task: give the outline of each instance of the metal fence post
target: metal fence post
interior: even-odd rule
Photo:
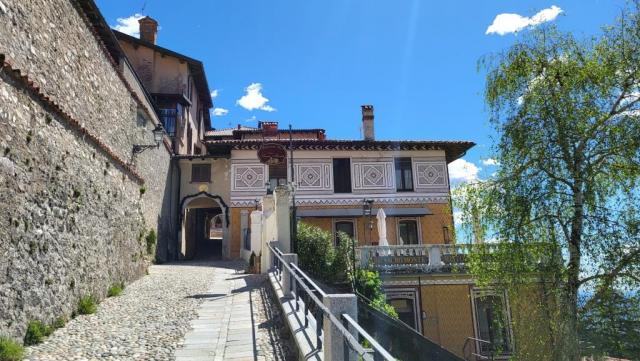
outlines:
[[[348,358],[345,358],[344,343],[344,337],[338,328],[329,319],[325,314],[323,323],[324,325],[323,330],[324,340],[323,344],[324,352],[324,360],[341,361],[357,361],[357,353],[352,350],[348,351]],[[357,299],[355,294],[327,294],[323,299],[323,303],[336,318],[340,319],[342,314],[347,314],[355,320],[357,320]],[[349,332],[357,339],[358,335],[356,330],[349,328]]]
[[[284,297],[292,297],[293,286],[295,282],[292,282],[292,277],[291,273],[287,267],[283,267],[282,290]],[[283,254],[282,257],[286,265],[293,264],[297,265],[298,261],[298,255],[293,253],[289,253],[287,254]]]

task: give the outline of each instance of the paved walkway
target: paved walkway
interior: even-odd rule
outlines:
[[[243,273],[244,264],[236,262],[190,262],[170,265],[155,265],[150,267],[149,275],[128,285],[121,296],[106,299],[99,306],[96,314],[79,316],[72,320],[63,328],[56,331],[41,344],[27,348],[27,360],[76,360],[80,361],[99,360],[178,360],[182,361],[203,360],[291,360],[288,335],[277,308],[274,304],[274,295],[262,275],[247,275]]]
[[[215,274],[212,286],[207,293],[202,295],[205,300],[198,310],[198,318],[191,322],[192,330],[186,334],[182,347],[176,351],[176,361],[200,361],[211,360],[254,361],[291,359],[289,350],[282,347],[283,341],[276,339],[282,337],[280,327],[272,327],[280,323],[274,314],[277,310],[267,288],[266,279],[263,275],[245,275],[232,268],[220,268]]]

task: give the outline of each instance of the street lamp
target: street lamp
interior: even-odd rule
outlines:
[[[368,199],[364,198],[362,203],[363,213],[363,222],[365,221],[365,217],[368,217],[368,221],[365,225],[365,243],[368,244],[370,240],[369,238],[371,237],[371,232],[373,227],[372,218],[371,220],[372,214],[372,209],[374,201],[373,199]],[[366,234],[366,228],[369,228],[369,236],[367,239]]]
[[[133,145],[133,149],[132,151],[134,155],[141,153],[146,149],[159,148],[160,144],[162,141],[165,133],[164,130],[160,124],[159,124],[154,128],[153,132],[152,130],[155,143],[154,145]]]

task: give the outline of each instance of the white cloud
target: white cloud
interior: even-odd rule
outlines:
[[[253,110],[257,109],[269,112],[272,112],[276,110],[275,108],[267,104],[270,100],[262,95],[262,83],[253,83],[245,88],[245,94],[235,103],[248,110]]]
[[[213,111],[213,115],[216,116],[224,116],[228,114],[229,110],[224,108],[214,108]]]
[[[558,6],[552,5],[551,7],[540,11],[531,17],[522,16],[518,14],[508,13],[504,13],[497,15],[490,26],[486,29],[486,34],[494,34],[503,35],[511,33],[515,33],[527,27],[534,27],[543,23],[555,20],[559,14],[564,11]]]
[[[488,158],[481,161],[483,165],[488,166],[498,166],[500,165],[498,161],[492,158]]]
[[[461,158],[449,164],[449,175],[452,182],[470,182],[474,181],[478,179],[478,174],[480,169],[473,163],[467,161]]]
[[[117,25],[111,27],[114,29],[121,32],[132,36],[139,37],[139,25],[138,20],[144,17],[142,15],[137,13],[125,18],[116,18]]]
[[[220,90],[216,89],[215,89],[211,91],[210,95],[212,99],[215,99],[219,94]]]
[[[245,122],[252,122],[257,121],[257,119],[255,115],[251,116],[250,118],[246,119],[245,118]]]

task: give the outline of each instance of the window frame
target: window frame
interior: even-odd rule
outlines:
[[[414,288],[385,288],[384,291],[387,300],[390,305],[390,301],[394,299],[410,299],[413,301],[414,319],[416,327],[415,329],[409,325],[406,326],[413,329],[420,334],[422,334],[422,311],[420,307],[421,302],[420,293],[418,289]]]
[[[190,182],[193,183],[211,183],[212,175],[211,176],[212,165],[209,163],[192,163],[191,166],[191,178]],[[208,167],[208,172],[206,177],[205,177],[207,180],[194,179],[194,175],[195,175],[194,171],[197,167]]]
[[[421,225],[420,218],[418,217],[397,217],[396,220],[396,233],[397,237],[396,241],[397,245],[412,245],[414,244],[401,244],[400,227],[401,222],[406,221],[413,221],[416,223],[417,233],[417,242],[415,245],[420,245],[424,244],[422,237]]]
[[[338,247],[337,238],[337,224],[342,222],[347,223],[347,222],[352,223],[353,227],[353,238],[357,243],[357,222],[355,218],[333,218],[332,221],[332,229],[333,243],[334,247]]]
[[[331,167],[332,174],[332,186],[334,194],[349,194],[353,193],[352,168],[353,163],[351,157],[332,157],[332,169]],[[345,168],[348,169],[348,190],[342,191],[336,191],[336,174],[335,169],[336,165],[335,160],[348,160],[348,167]]]
[[[494,359],[505,360],[509,359],[512,356],[514,348],[514,344],[512,324],[511,311],[508,296],[505,292],[499,292],[493,288],[489,287],[485,288],[473,287],[470,292],[471,296],[470,298],[472,307],[472,313],[474,332],[474,336],[476,340],[474,343],[475,349],[478,354],[484,355],[481,350],[479,339],[480,339],[476,301],[477,298],[487,296],[495,296],[500,297],[502,301],[503,311],[506,316],[506,326],[507,338],[509,343],[510,351],[501,353],[494,356]]]
[[[411,157],[395,157],[394,160],[394,167],[396,186],[396,192],[414,192],[415,188],[413,176],[413,161]],[[408,165],[408,169],[411,175],[411,188],[405,188],[406,183],[405,172],[403,171],[407,169],[402,168],[402,165]],[[399,176],[402,184],[398,184],[398,177]]]

